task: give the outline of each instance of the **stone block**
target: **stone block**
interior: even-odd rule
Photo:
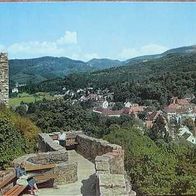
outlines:
[[[109,157],[99,156],[97,156],[95,160],[95,167],[97,172],[103,171],[109,173],[110,171]]]
[[[99,177],[99,182],[100,186],[109,187],[107,188],[115,187],[126,188],[125,178],[124,175],[118,174],[102,174],[98,175]]]
[[[27,159],[27,161],[28,161],[35,164],[48,164],[52,163],[57,164],[68,161],[68,153],[65,149],[65,151],[53,151],[45,153],[40,153],[33,156]]]
[[[98,176],[99,180],[99,184],[100,190],[101,195],[113,195],[111,196],[116,195],[128,195],[128,192],[126,190],[126,185],[124,175],[116,174],[99,174]]]
[[[57,176],[57,178],[55,180],[55,184],[60,185],[69,183],[73,183],[77,181],[78,180],[77,173],[77,163],[72,163],[66,162],[68,163],[63,163],[56,165],[58,166],[54,168],[54,174],[58,175]]]

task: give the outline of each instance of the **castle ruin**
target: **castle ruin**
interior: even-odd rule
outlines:
[[[8,61],[8,57],[7,53],[0,53],[0,104],[2,103],[6,105],[8,105],[9,95],[9,72]]]

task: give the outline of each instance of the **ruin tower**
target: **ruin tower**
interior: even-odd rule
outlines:
[[[3,103],[8,106],[9,94],[9,72],[8,61],[8,57],[7,53],[0,53],[0,104]]]

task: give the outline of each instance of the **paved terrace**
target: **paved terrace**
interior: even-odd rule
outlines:
[[[39,153],[33,154],[27,154],[14,160],[12,164],[20,164],[21,162],[25,162],[25,167],[27,171],[37,171],[39,175],[34,175],[39,184],[47,181],[45,180],[53,179],[54,184],[57,185],[56,188],[50,188],[40,189],[38,195],[41,196],[52,196],[71,195],[95,196],[101,195],[108,196],[136,196],[135,192],[131,190],[131,186],[125,174],[124,165],[124,151],[121,146],[107,142],[107,141],[87,136],[80,132],[71,132],[73,133],[68,133],[65,142],[66,148],[58,144],[58,138],[55,133],[51,136],[45,133],[39,133],[38,143]],[[3,194],[9,191],[16,192],[18,195],[23,192],[26,186],[18,186],[14,184],[15,173],[13,171],[8,174],[5,174],[3,184],[1,182]],[[75,149],[73,150],[65,150],[67,149]]]
[[[56,184],[58,185],[56,189],[54,188],[50,188],[40,189],[38,196],[48,196],[73,195],[75,196],[80,195],[87,196],[106,195],[111,196],[115,195],[117,196],[121,195],[125,196],[136,196],[135,192],[131,190],[131,186],[125,176],[124,165],[124,152],[121,146],[115,144],[111,144],[104,140],[91,137],[85,135],[81,132],[73,132],[69,133],[66,133],[66,139],[65,141],[67,149],[75,149],[73,150],[67,150],[63,147],[53,141],[58,139],[57,133],[53,133],[49,135],[43,133],[39,134],[39,139],[38,146],[41,152],[48,152],[49,158],[49,162],[55,160],[65,160],[65,163],[59,163],[54,169],[54,173],[58,175],[55,179]],[[44,156],[40,160],[45,161]],[[72,146],[74,148],[69,148]]]
[[[73,196],[71,195],[77,196],[81,195],[88,196],[93,196],[97,195],[95,193],[95,165],[91,162],[79,154],[74,151],[76,150],[72,150],[67,152],[70,160],[78,163],[78,180],[77,182],[64,185],[59,185],[57,189],[50,188],[40,189],[38,195],[41,196],[62,196],[60,195],[67,196]]]

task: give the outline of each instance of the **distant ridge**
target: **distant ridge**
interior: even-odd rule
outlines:
[[[146,55],[133,58],[123,61],[118,60],[114,60],[106,58],[99,59],[95,58],[90,60],[91,61],[86,62],[79,60],[75,60],[65,57],[56,57],[48,56],[36,58],[28,59],[15,59],[9,60],[10,75],[11,81],[11,85],[14,85],[16,82],[21,83],[37,83],[51,79],[62,78],[72,73],[91,72],[110,68],[114,68],[124,66],[134,66],[140,63],[145,63],[145,62],[161,58],[168,55],[175,54],[190,54],[196,52],[196,45],[188,46],[171,49],[161,54],[150,55]]]

